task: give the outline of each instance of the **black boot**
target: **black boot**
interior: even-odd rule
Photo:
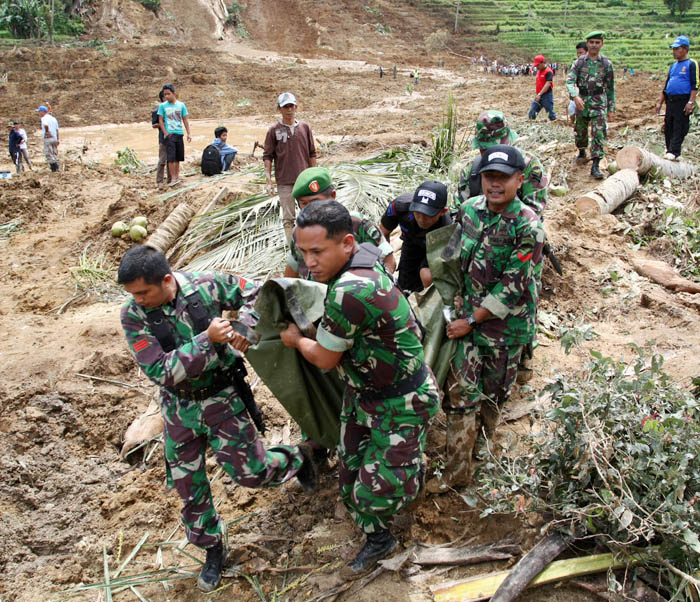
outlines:
[[[348,568],[352,574],[357,575],[362,573],[376,564],[377,561],[387,557],[395,548],[398,542],[388,530],[383,530],[376,533],[368,534],[366,539],[366,543],[355,558],[349,563]]]
[[[50,168],[52,172],[58,172],[59,168],[59,164],[57,163],[50,163]]]
[[[579,153],[576,158],[576,162],[579,163],[583,163],[587,160],[585,148],[579,148]]]
[[[309,444],[303,443],[298,446],[300,451],[304,458],[303,464],[296,474],[296,476],[303,489],[306,494],[312,494],[316,489],[318,484],[316,470],[313,461],[313,454]]]
[[[592,165],[590,174],[596,179],[602,179],[605,177],[600,170],[599,167],[600,158],[595,157],[592,161]]]
[[[219,586],[221,579],[221,573],[226,554],[222,540],[213,547],[207,549],[206,560],[198,579],[198,586],[200,590],[207,592],[213,591]]]

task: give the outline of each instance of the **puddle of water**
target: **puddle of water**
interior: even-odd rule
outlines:
[[[74,150],[79,151],[87,144],[88,150],[83,156],[86,161],[92,160],[104,163],[115,159],[117,150],[121,150],[128,146],[135,151],[139,159],[147,163],[158,162],[158,141],[157,130],[151,128],[150,123],[140,122],[127,124],[109,124],[81,127],[69,127],[60,129],[61,140],[60,151]],[[263,145],[267,128],[263,126],[249,125],[236,125],[233,121],[229,122],[218,120],[190,120],[192,143],[185,142],[186,157],[200,156],[205,147],[214,140],[214,129],[222,124],[228,128],[228,143],[238,149],[240,153],[251,154],[255,140]],[[38,129],[33,135],[37,142],[41,134]],[[256,156],[261,156],[261,149],[256,149]]]

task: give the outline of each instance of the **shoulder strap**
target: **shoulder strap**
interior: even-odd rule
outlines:
[[[358,252],[354,254],[343,270],[344,271],[361,268],[367,269],[372,268],[380,259],[381,252],[378,247],[370,243],[361,243]]]
[[[159,307],[145,313],[151,331],[158,341],[162,349],[167,353],[174,350],[177,346],[176,340],[172,329],[161,308]]]

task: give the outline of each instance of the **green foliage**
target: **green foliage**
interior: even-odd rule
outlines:
[[[129,147],[126,147],[122,150],[117,150],[117,157],[115,160],[115,164],[121,167],[123,173],[131,173],[137,170],[145,167],[145,165],[139,160],[135,151]]]
[[[381,35],[391,34],[391,28],[389,25],[385,25],[381,23],[375,23],[375,28],[377,32]]]
[[[618,361],[594,352],[582,375],[571,378],[560,376],[547,389],[552,396],[552,406],[540,422],[541,430],[533,430],[526,437],[527,454],[515,457],[489,458],[479,477],[479,494],[486,505],[485,514],[519,511],[542,511],[555,522],[556,528],[575,537],[595,537],[608,544],[643,547],[660,544],[659,554],[680,570],[694,574],[700,560],[700,515],[695,509],[700,483],[700,405],[692,395],[674,384],[662,368],[662,357],[636,348],[637,356],[632,363]]]
[[[17,38],[40,38],[47,30],[47,23],[44,3],[39,0],[7,0],[0,8],[0,25],[6,26],[13,36]]]
[[[571,351],[572,347],[577,346],[577,347],[584,341],[588,341],[599,336],[591,324],[580,324],[569,326],[560,326],[559,331],[560,344],[564,349],[567,356]]]
[[[434,173],[442,172],[446,173],[454,161],[464,152],[465,146],[465,136],[458,142],[457,128],[458,130],[458,120],[457,105],[455,100],[451,93],[450,93],[447,99],[443,113],[443,117],[442,122],[439,127],[435,129],[431,135],[432,143],[432,149],[430,153],[430,161],[429,172]]]
[[[228,15],[226,20],[226,24],[234,27],[238,26],[241,22],[242,12],[244,7],[240,3],[236,2],[232,2],[227,8]]]
[[[664,4],[668,7],[671,14],[675,15],[677,11],[680,16],[684,16],[693,6],[694,0],[664,0]]]
[[[161,8],[161,0],[137,0],[147,9],[156,12]]]
[[[677,259],[677,264],[683,275],[691,277],[700,282],[700,210],[690,214],[685,214],[682,209],[670,207],[666,210],[664,220],[657,225],[657,232],[671,241],[673,252]]]

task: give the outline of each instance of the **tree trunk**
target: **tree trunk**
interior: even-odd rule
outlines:
[[[576,206],[580,214],[591,216],[611,213],[626,200],[633,195],[639,184],[639,177],[637,171],[629,169],[622,169],[606,179],[595,189],[577,199]]]
[[[185,203],[180,203],[160,225],[149,238],[147,244],[159,250],[164,253],[168,251],[187,228],[191,219],[194,215],[194,211],[190,206]]]
[[[672,178],[684,179],[691,176],[695,170],[693,166],[687,163],[671,161],[663,159],[648,151],[634,146],[626,146],[617,153],[616,160],[617,165],[622,169],[628,168],[636,170],[641,175],[648,173],[655,168],[659,174]]]

